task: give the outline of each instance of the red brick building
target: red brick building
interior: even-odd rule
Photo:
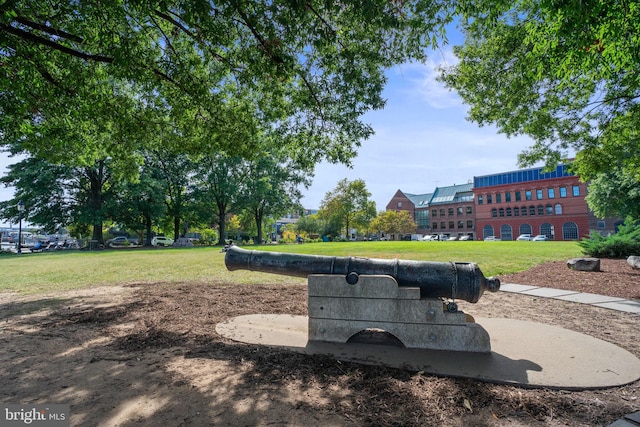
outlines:
[[[402,210],[408,211],[412,219],[413,218],[417,225],[416,233],[425,234],[430,233],[429,208],[429,203],[434,193],[419,194],[419,195],[401,192],[401,190],[397,190],[397,191],[386,207],[386,211],[394,211],[398,212]]]
[[[473,183],[441,187],[436,187],[435,192],[416,195],[398,190],[386,207],[386,210],[398,211],[407,210],[418,226],[416,232],[418,234],[437,234],[446,237],[460,237],[464,235],[468,235],[475,239],[475,216]]]
[[[476,219],[478,238],[483,239],[489,236],[495,236],[504,240],[515,240],[520,234],[545,235],[552,240],[575,240],[590,235],[590,222],[594,222],[585,200],[587,185],[579,181],[578,177],[570,173],[566,165],[559,165],[555,171],[546,173],[540,168],[527,169],[484,176],[474,177],[474,187]]]
[[[615,233],[617,226],[623,222],[617,218],[597,219],[589,209],[585,199],[589,185],[579,181],[578,177],[569,172],[567,165],[561,165],[551,172],[544,172],[542,168],[534,168],[474,177],[473,183],[436,188],[435,192],[416,195],[398,191],[386,206],[386,210],[407,210],[418,225],[417,233],[460,237],[468,234],[472,239],[482,240],[489,236],[494,236],[503,240],[515,240],[520,234],[545,235],[551,240],[577,240],[588,235],[593,231],[606,235]]]

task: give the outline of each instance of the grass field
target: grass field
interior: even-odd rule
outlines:
[[[93,251],[64,251],[45,253],[0,256],[0,292],[17,292],[31,294],[118,284],[151,283],[207,282],[234,284],[267,283],[306,283],[303,279],[244,271],[228,272],[224,265],[224,256],[219,247],[197,247],[191,248],[136,249]],[[376,258],[395,258],[419,260],[476,262],[486,277],[490,276],[518,272],[547,261],[570,259],[582,255],[576,242],[539,242],[517,241],[491,242],[421,242],[411,241],[407,242],[358,242],[324,243],[296,245],[247,246],[246,249],[338,256],[360,256]]]

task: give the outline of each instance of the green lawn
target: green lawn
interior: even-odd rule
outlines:
[[[140,283],[173,283],[191,281],[229,284],[272,283],[306,283],[303,279],[244,271],[228,272],[224,266],[224,255],[218,246],[195,248],[135,249],[94,251],[63,251],[59,252],[0,256],[0,292],[41,293],[108,285]],[[554,260],[565,260],[582,255],[576,242],[530,242],[526,241],[498,242],[421,242],[406,242],[361,242],[323,243],[296,245],[248,246],[244,249],[266,250],[338,256],[361,256],[377,258],[395,258],[420,260],[476,262],[486,277],[525,270],[536,264]]]

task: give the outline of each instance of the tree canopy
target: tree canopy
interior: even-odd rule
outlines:
[[[640,183],[640,120],[638,68],[640,64],[640,7],[637,1],[573,0],[560,2],[553,0],[524,0],[514,1],[473,0],[459,2],[458,6],[466,41],[453,50],[461,62],[443,71],[442,80],[451,88],[455,89],[469,106],[469,118],[481,125],[493,124],[508,136],[523,134],[534,138],[535,144],[520,156],[520,163],[527,166],[545,158],[549,164],[562,160],[571,151],[578,153],[575,164],[577,173],[586,181],[618,164],[633,170]]]
[[[268,1],[240,0],[192,0],[101,2],[18,0],[3,3],[0,7],[0,144],[23,139],[25,150],[53,161],[70,160],[92,164],[97,158],[125,156],[143,145],[178,144],[185,151],[209,152],[214,149],[248,157],[254,152],[259,134],[276,134],[293,158],[313,164],[322,159],[348,163],[361,142],[373,133],[371,127],[360,120],[363,113],[383,107],[384,68],[424,56],[423,47],[433,40],[450,18],[438,3],[424,0],[408,2],[373,0],[342,2],[272,0]],[[162,138],[168,133],[181,138]]]
[[[369,226],[370,230],[376,233],[397,234],[410,234],[416,231],[417,225],[409,212],[405,210],[399,211],[385,211],[379,212],[377,216],[370,222]]]
[[[350,181],[345,178],[339,181],[335,188],[325,194],[320,206],[319,215],[327,224],[331,224],[333,229],[332,234],[337,238],[343,231],[345,237],[349,240],[352,229],[364,228],[376,214],[375,202],[368,199],[372,196],[367,189],[365,182],[361,179]]]

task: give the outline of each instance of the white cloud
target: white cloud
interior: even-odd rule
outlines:
[[[445,109],[462,106],[461,98],[455,92],[450,90],[437,80],[440,73],[439,69],[442,67],[449,67],[455,65],[459,62],[450,47],[447,47],[433,52],[425,63],[413,63],[402,67],[398,69],[399,74],[406,74],[409,85],[405,91],[406,95],[414,97],[417,96],[430,107],[436,109]]]

